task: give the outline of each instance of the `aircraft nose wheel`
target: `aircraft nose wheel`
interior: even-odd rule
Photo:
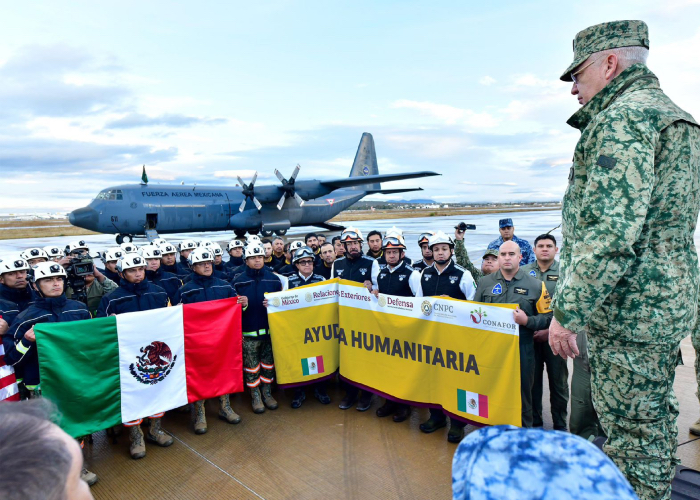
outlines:
[[[120,234],[116,236],[116,242],[119,246],[123,243],[130,243],[134,240],[132,235],[124,235]]]
[[[287,232],[286,228],[285,230],[278,230],[274,231],[277,236],[284,236]]]
[[[267,230],[262,230],[261,233],[262,236],[265,237],[270,237],[273,235],[273,231]]]

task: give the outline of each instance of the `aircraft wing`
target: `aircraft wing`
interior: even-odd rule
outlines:
[[[442,175],[435,172],[427,171],[423,171],[421,172],[413,172],[398,174],[387,174],[359,176],[350,177],[325,181],[321,181],[321,185],[336,189],[377,183],[424,177]]]

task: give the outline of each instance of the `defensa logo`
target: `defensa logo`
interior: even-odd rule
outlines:
[[[421,309],[422,313],[426,316],[430,316],[432,312],[433,307],[429,301],[426,300],[421,303]]]
[[[470,312],[470,315],[472,322],[476,324],[480,324],[484,318],[488,316],[485,311],[483,311],[480,306],[479,308]]]
[[[140,348],[141,356],[137,356],[137,362],[130,365],[130,373],[135,377],[137,381],[146,385],[153,385],[163,380],[171,371],[176,361],[177,355],[173,356],[172,352],[168,345],[160,341],[155,341],[145,347]]]

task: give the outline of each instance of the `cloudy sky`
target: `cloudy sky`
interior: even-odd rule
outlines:
[[[362,131],[374,134],[381,173],[430,169],[443,177],[394,184],[390,187],[422,185],[426,196],[445,202],[546,200],[561,199],[578,133],[564,123],[578,107],[568,85],[557,79],[572,59],[571,42],[576,32],[592,24],[615,19],[643,19],[650,25],[651,51],[649,65],[672,100],[700,119],[700,0],[588,2],[535,1],[469,2],[362,1],[348,2],[183,2],[125,1],[15,2],[0,15],[0,162],[1,183],[0,213],[66,211],[86,204],[100,190],[110,185],[139,181],[142,163],[146,165],[151,182],[234,185],[237,172],[248,178],[257,169],[261,183],[274,181],[275,167],[287,176],[299,162],[303,178],[329,178],[348,175]]]

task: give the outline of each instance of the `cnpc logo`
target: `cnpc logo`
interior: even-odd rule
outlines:
[[[436,302],[433,306],[433,310],[436,312],[450,313],[454,313],[454,307],[453,305]]]

